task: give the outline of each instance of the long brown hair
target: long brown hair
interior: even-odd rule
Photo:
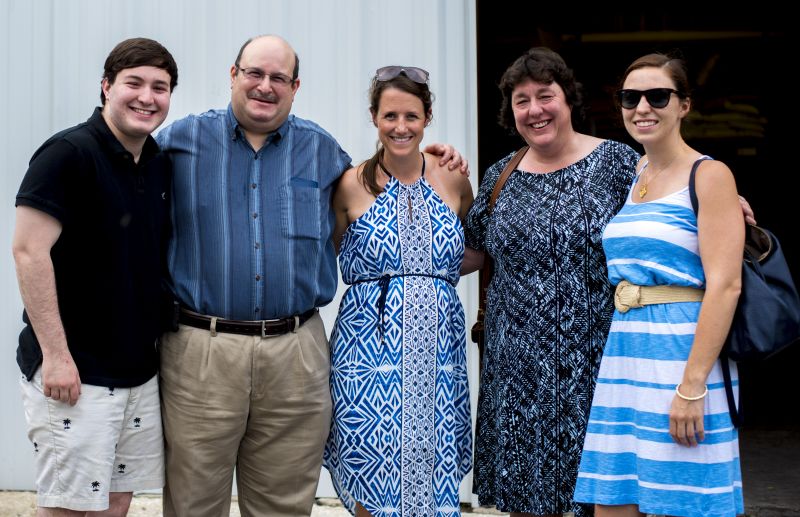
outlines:
[[[433,96],[427,83],[422,84],[411,80],[405,74],[401,73],[392,79],[381,81],[377,80],[377,75],[373,77],[369,93],[370,105],[370,112],[373,117],[377,116],[382,93],[387,89],[394,88],[415,96],[421,100],[426,120],[430,120],[430,114],[433,101]],[[376,197],[384,190],[377,182],[378,166],[384,169],[383,164],[384,147],[379,144],[375,154],[363,163],[361,175],[361,180],[366,189]]]

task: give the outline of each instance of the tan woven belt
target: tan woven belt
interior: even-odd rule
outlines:
[[[704,293],[703,289],[689,287],[665,285],[651,286],[639,286],[623,280],[616,287],[614,297],[615,308],[623,314],[632,308],[639,308],[647,305],[682,302],[693,302],[702,301]]]

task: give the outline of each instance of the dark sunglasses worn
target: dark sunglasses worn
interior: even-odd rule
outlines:
[[[638,105],[642,96],[644,95],[649,105],[653,108],[664,108],[669,104],[670,98],[673,93],[681,98],[685,97],[680,92],[669,88],[656,88],[647,90],[623,89],[617,91],[618,100],[621,106],[626,109],[633,109]]]
[[[419,84],[426,84],[430,74],[425,70],[417,67],[403,66],[387,66],[378,69],[376,72],[376,79],[379,81],[387,81],[393,79],[402,73],[411,80]]]

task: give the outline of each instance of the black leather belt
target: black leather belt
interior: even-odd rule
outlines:
[[[179,322],[193,327],[209,331],[213,334],[217,332],[259,336],[263,337],[281,335],[292,331],[302,325],[316,313],[318,309],[312,309],[300,315],[281,319],[267,320],[254,320],[250,321],[230,320],[206,316],[189,310],[182,307],[180,311]]]

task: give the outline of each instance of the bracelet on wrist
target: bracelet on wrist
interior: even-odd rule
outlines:
[[[696,401],[704,398],[708,393],[708,389],[707,385],[704,385],[704,392],[697,396],[686,396],[680,392],[680,388],[681,384],[678,384],[675,390],[678,397],[684,400],[689,401]]]

